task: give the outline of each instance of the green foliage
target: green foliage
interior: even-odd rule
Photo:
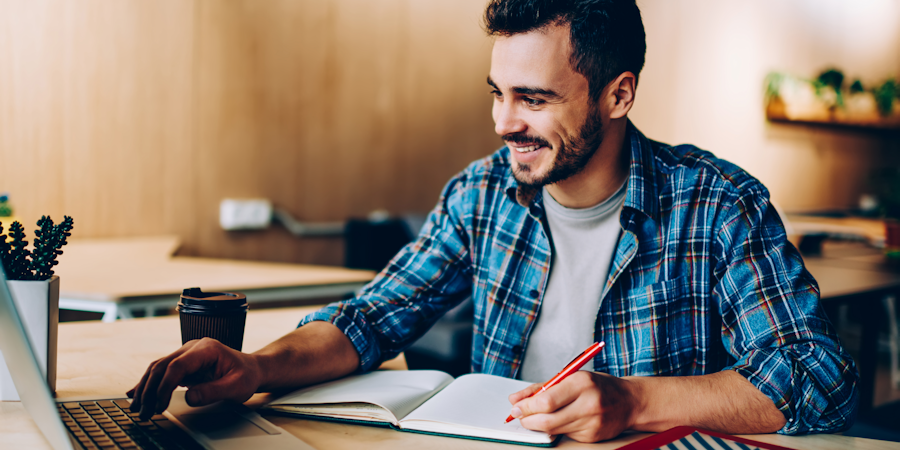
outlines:
[[[859,79],[857,79],[850,85],[849,90],[850,92],[855,94],[864,92],[865,91],[864,87]]]
[[[7,242],[2,223],[0,223],[0,266],[4,267],[4,269],[7,267],[12,267],[9,261],[11,248],[11,244]]]
[[[58,265],[57,256],[63,254],[61,247],[67,244],[67,239],[71,234],[74,223],[73,218],[64,215],[64,220],[59,225],[55,225],[50,217],[44,215],[37,223],[39,228],[35,231],[34,252],[28,250],[23,226],[18,222],[14,222],[10,225],[9,234],[12,242],[6,242],[6,236],[2,234],[3,230],[0,225],[0,258],[8,279],[13,280],[46,280],[53,276],[53,266]]]
[[[842,89],[845,76],[841,71],[834,69],[828,69],[820,74],[813,84],[817,95],[821,96],[822,88],[827,87],[831,87],[834,91],[836,96],[834,105],[831,105],[832,109],[835,106],[844,106]]]
[[[9,235],[11,241],[9,255],[3,260],[9,264],[4,264],[4,268],[7,274],[8,279],[13,280],[29,280],[33,279],[31,272],[28,269],[28,259],[30,256],[30,252],[27,248],[28,242],[25,238],[24,227],[17,221],[10,224]]]
[[[890,116],[893,111],[893,105],[894,99],[898,97],[898,87],[896,82],[894,79],[890,79],[873,91],[878,109],[879,113],[883,116]]]
[[[9,217],[13,215],[13,210],[10,204],[8,195],[4,193],[5,194],[0,194],[0,217]],[[2,233],[2,230],[0,230],[0,233]]]
[[[844,79],[844,75],[841,71],[834,69],[830,69],[825,71],[820,74],[817,81],[823,85],[830,86],[836,90],[834,91],[838,91],[842,90]]]

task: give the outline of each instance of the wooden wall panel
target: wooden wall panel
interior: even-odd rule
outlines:
[[[411,0],[302,0],[84,1],[76,4],[55,0],[24,2],[0,0],[0,191],[10,190],[19,214],[32,224],[40,214],[74,215],[78,238],[174,233],[183,237],[185,254],[335,264],[343,263],[341,239],[295,239],[279,228],[263,232],[226,233],[218,228],[218,203],[225,197],[267,197],[305,221],[330,221],[363,216],[378,208],[397,214],[430,211],[446,179],[470,162],[499,146],[489,117],[490,100],[483,81],[489,67],[490,42],[479,28],[482,0],[426,2]]]
[[[0,159],[0,190],[10,190],[19,214],[31,230],[38,216],[51,213],[58,221],[64,213],[76,219],[77,237],[138,235],[187,231],[191,226],[180,219],[194,207],[190,201],[192,115],[191,110],[193,5],[176,0],[147,2],[73,1],[0,2]]]
[[[483,82],[489,68],[490,41],[479,27],[482,2],[423,2],[412,0],[366,0],[257,2],[250,0],[218,1],[198,1],[196,73],[195,78],[195,148],[198,164],[211,180],[197,187],[198,230],[205,230],[194,239],[196,253],[227,256],[340,264],[343,250],[339,239],[292,239],[279,229],[266,233],[227,233],[213,227],[221,197],[267,197],[304,220],[330,221],[363,216],[379,208],[394,214],[429,211],[433,206],[444,183],[469,162],[492,151],[499,143],[491,128],[490,100]]]

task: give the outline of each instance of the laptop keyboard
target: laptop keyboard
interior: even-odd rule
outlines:
[[[138,412],[130,412],[130,400],[120,399],[116,400],[59,403],[57,407],[66,427],[84,449],[183,449],[187,450],[202,449],[190,436],[162,415],[155,415],[146,421],[141,421]]]

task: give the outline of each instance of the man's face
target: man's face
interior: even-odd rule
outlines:
[[[488,82],[493,90],[494,100],[492,112],[496,133],[501,136],[510,149],[513,173],[519,183],[534,186],[556,183],[576,174],[583,168],[599,146],[602,139],[599,108],[589,101],[588,80],[572,68],[569,59],[571,52],[568,26],[552,26],[547,29],[497,38],[493,47],[491,68]]]

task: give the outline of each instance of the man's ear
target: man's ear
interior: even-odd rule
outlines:
[[[611,119],[617,119],[625,117],[632,107],[634,102],[636,90],[637,78],[632,72],[624,72],[607,85],[604,94],[605,100],[609,111],[608,116]]]

